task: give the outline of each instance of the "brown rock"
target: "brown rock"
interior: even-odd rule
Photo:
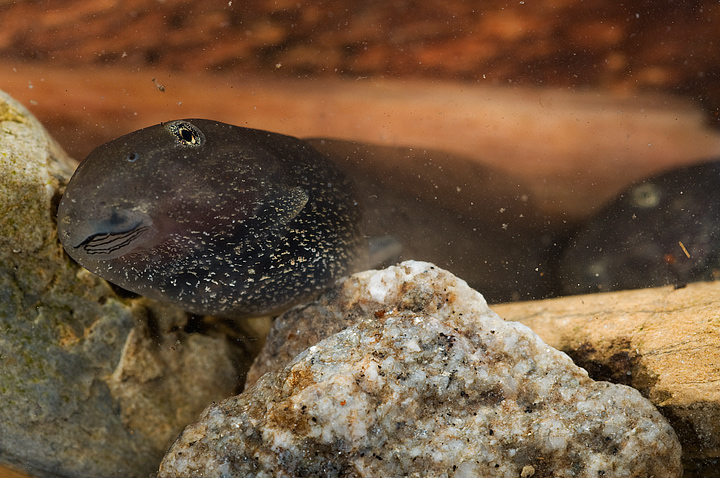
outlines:
[[[105,282],[71,262],[58,241],[54,217],[59,196],[69,178],[74,164],[48,135],[38,121],[19,103],[0,91],[0,331],[0,463],[42,478],[113,477],[145,477],[156,467],[162,455],[179,431],[211,401],[232,393],[237,375],[232,348],[221,334],[192,334],[185,330],[189,318],[184,312],[140,299],[130,300],[118,296]]]

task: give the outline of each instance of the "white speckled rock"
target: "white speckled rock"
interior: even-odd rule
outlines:
[[[482,296],[454,276],[427,263],[407,262],[396,267],[354,275],[323,296],[316,305],[292,311],[297,318],[305,311],[328,318],[344,312],[353,324],[302,352],[282,369],[264,375],[246,392],[206,409],[198,422],[188,427],[163,459],[158,477],[296,477],[300,476],[355,477],[600,477],[680,477],[680,446],[674,432],[654,407],[633,388],[590,380],[566,355],[546,345],[528,328],[516,322],[506,322],[489,310]],[[290,338],[304,332],[285,321],[279,322]]]

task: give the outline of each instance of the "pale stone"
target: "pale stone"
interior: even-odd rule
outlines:
[[[533,329],[549,344],[567,353],[594,378],[626,384],[635,387],[659,409],[675,429],[682,444],[686,476],[720,477],[718,462],[720,455],[720,389],[718,382],[720,375],[720,282],[688,284],[685,288],[666,287],[578,296],[539,301],[497,305],[492,308],[506,319],[520,321]]]
[[[566,355],[545,344],[533,331],[516,322],[506,322],[489,309],[481,295],[452,275],[427,263],[409,261],[382,271],[369,271],[352,276],[323,295],[316,303],[290,311],[278,321],[267,342],[279,353],[266,354],[259,364],[271,370],[242,394],[207,408],[197,423],[188,427],[163,459],[158,478],[182,477],[401,476],[545,476],[564,477],[631,476],[680,477],[680,447],[674,432],[657,410],[633,388],[593,380]],[[288,352],[326,336],[295,357]],[[324,328],[337,321],[330,331]]]

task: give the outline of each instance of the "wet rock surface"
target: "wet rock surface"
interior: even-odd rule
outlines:
[[[720,478],[720,389],[717,385],[720,359],[720,338],[718,334],[720,302],[720,281],[705,283],[694,283],[681,288],[670,286],[657,288],[596,294],[537,301],[495,305],[492,309],[508,320],[517,320],[528,326],[550,345],[567,353],[595,379],[627,384],[637,389],[659,409],[676,431],[682,447],[685,478]]]
[[[145,477],[156,469],[163,453],[180,431],[209,403],[232,392],[237,376],[227,342],[223,337],[184,333],[188,317],[185,313],[141,299],[128,301],[117,296],[105,282],[70,262],[57,239],[54,218],[57,201],[75,165],[47,134],[40,124],[24,107],[0,91],[0,403],[0,464],[40,477]]]
[[[593,381],[564,354],[544,344],[534,332],[517,322],[506,322],[489,310],[482,296],[452,275],[427,263],[411,262],[387,269],[356,274],[329,291],[315,303],[292,311],[280,319],[268,340],[272,350],[258,360],[258,367],[273,371],[259,378],[259,368],[250,380],[258,380],[244,393],[207,408],[198,422],[188,427],[164,458],[158,477],[218,476],[491,476],[680,476],[680,446],[672,429],[654,407],[635,390],[625,386]],[[293,359],[293,352],[327,336]],[[339,316],[347,322],[332,325]],[[320,317],[316,323],[306,317]]]

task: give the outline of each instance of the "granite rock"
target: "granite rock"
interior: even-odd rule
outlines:
[[[676,431],[682,447],[685,478],[720,478],[720,388],[718,384],[720,357],[720,317],[720,281],[693,283],[679,289],[673,286],[565,297],[548,300],[496,305],[491,308],[507,320],[518,320],[533,329],[545,342],[565,352],[579,365],[586,369],[593,379],[625,384],[637,389],[657,407]]]
[[[550,347],[525,325],[505,321],[490,310],[481,295],[450,274],[427,263],[409,261],[387,269],[356,274],[329,291],[314,304],[296,309],[280,320],[270,339],[279,350],[327,336],[292,359],[292,352],[276,353],[273,365],[266,354],[261,363],[270,370],[243,393],[208,408],[196,423],[188,427],[168,452],[160,468],[158,478],[182,477],[401,476],[603,477],[680,477],[680,446],[674,432],[657,410],[633,388],[592,380],[563,353]],[[297,318],[319,316],[320,322],[313,323]],[[337,316],[345,321],[323,330]]]
[[[232,392],[237,375],[225,337],[185,333],[184,327],[189,317],[180,311],[141,299],[122,299],[103,281],[69,261],[57,239],[54,216],[59,197],[75,166],[25,107],[0,91],[0,331],[0,464],[39,477],[145,477],[156,469],[164,452],[176,436],[209,403]]]

